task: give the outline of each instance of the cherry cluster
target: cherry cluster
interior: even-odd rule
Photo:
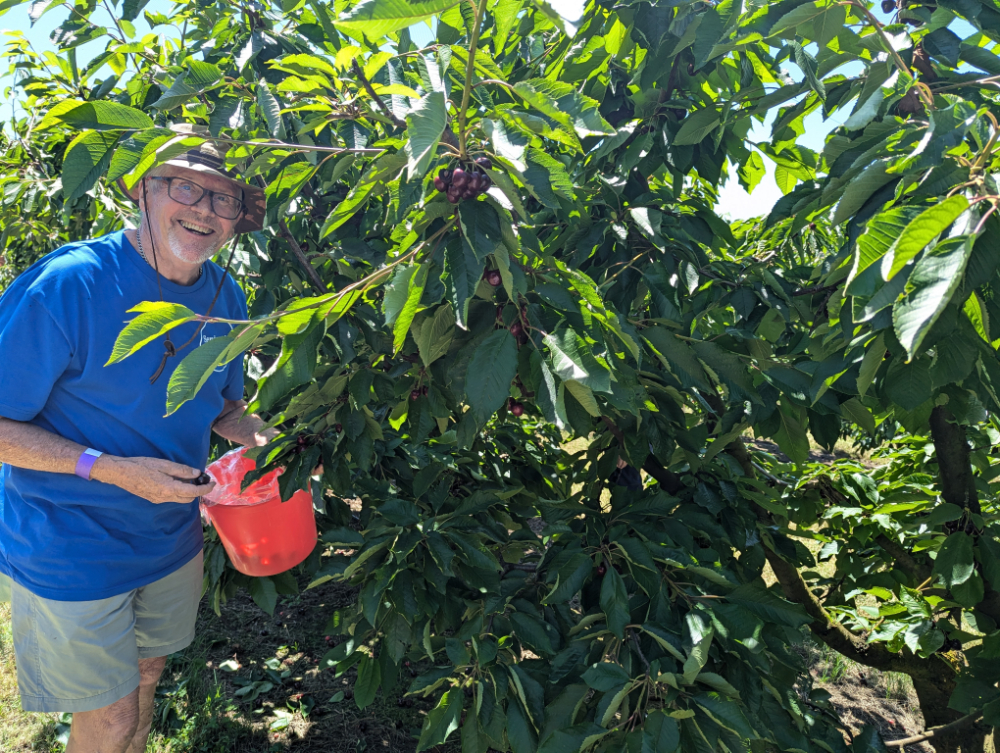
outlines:
[[[445,193],[450,203],[456,204],[463,199],[473,199],[486,192],[492,184],[492,179],[484,172],[492,167],[491,161],[485,157],[481,157],[465,167],[460,166],[453,169],[448,168],[442,169],[434,179],[434,186],[439,191]]]
[[[514,416],[519,417],[523,415],[525,410],[524,405],[518,401],[513,398],[509,398],[508,405],[508,409]]]

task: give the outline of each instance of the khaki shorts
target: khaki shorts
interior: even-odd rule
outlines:
[[[88,601],[59,601],[41,598],[16,583],[10,584],[13,638],[22,709],[33,712],[76,712],[91,711],[110,705],[130,694],[139,686],[138,659],[161,657],[182,650],[192,642],[203,579],[203,557],[200,553],[176,571],[148,585],[110,598]]]

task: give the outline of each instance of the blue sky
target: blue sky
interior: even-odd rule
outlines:
[[[765,158],[767,173],[751,196],[744,191],[734,177],[721,189],[717,212],[733,219],[744,219],[766,213],[782,195],[774,179],[774,164]],[[53,8],[32,25],[28,14],[31,3],[27,2],[10,10],[0,18],[0,30],[15,29],[23,31],[37,52],[56,51],[49,38],[53,30],[62,23],[66,16],[66,8],[59,6]],[[818,151],[822,149],[827,135],[849,116],[849,111],[841,111],[826,121],[818,111],[805,119],[805,132],[801,140],[802,145]],[[573,17],[582,12],[581,0],[553,0],[552,5],[567,17]],[[98,40],[78,48],[78,59],[85,62],[103,50],[104,41]],[[749,135],[750,140],[758,142],[770,139],[770,120],[764,124],[755,124]],[[431,39],[431,33],[425,23],[411,29],[415,42],[422,45]],[[154,13],[168,13],[173,4],[167,0],[151,0],[144,9]],[[134,22],[138,39],[151,30],[143,14]],[[0,102],[0,123],[7,121],[11,114],[11,100]],[[965,37],[972,33],[973,29],[962,21],[951,25],[960,36]],[[160,26],[154,29],[155,33],[176,36],[176,31],[170,27]],[[95,17],[98,23],[112,23],[106,11],[98,11]],[[788,64],[787,71],[798,81],[802,74],[794,64]],[[879,9],[875,8],[876,15],[886,21]],[[109,0],[117,5],[118,0]],[[853,73],[845,68],[844,73]]]

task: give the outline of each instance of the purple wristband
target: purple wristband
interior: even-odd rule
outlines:
[[[85,480],[89,481],[92,468],[96,461],[103,453],[91,448],[87,448],[81,455],[75,467],[75,474]]]

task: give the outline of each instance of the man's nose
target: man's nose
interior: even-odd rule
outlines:
[[[214,210],[212,206],[212,197],[210,193],[206,191],[202,195],[197,202],[196,201],[191,207],[205,214],[210,215],[214,214]]]

